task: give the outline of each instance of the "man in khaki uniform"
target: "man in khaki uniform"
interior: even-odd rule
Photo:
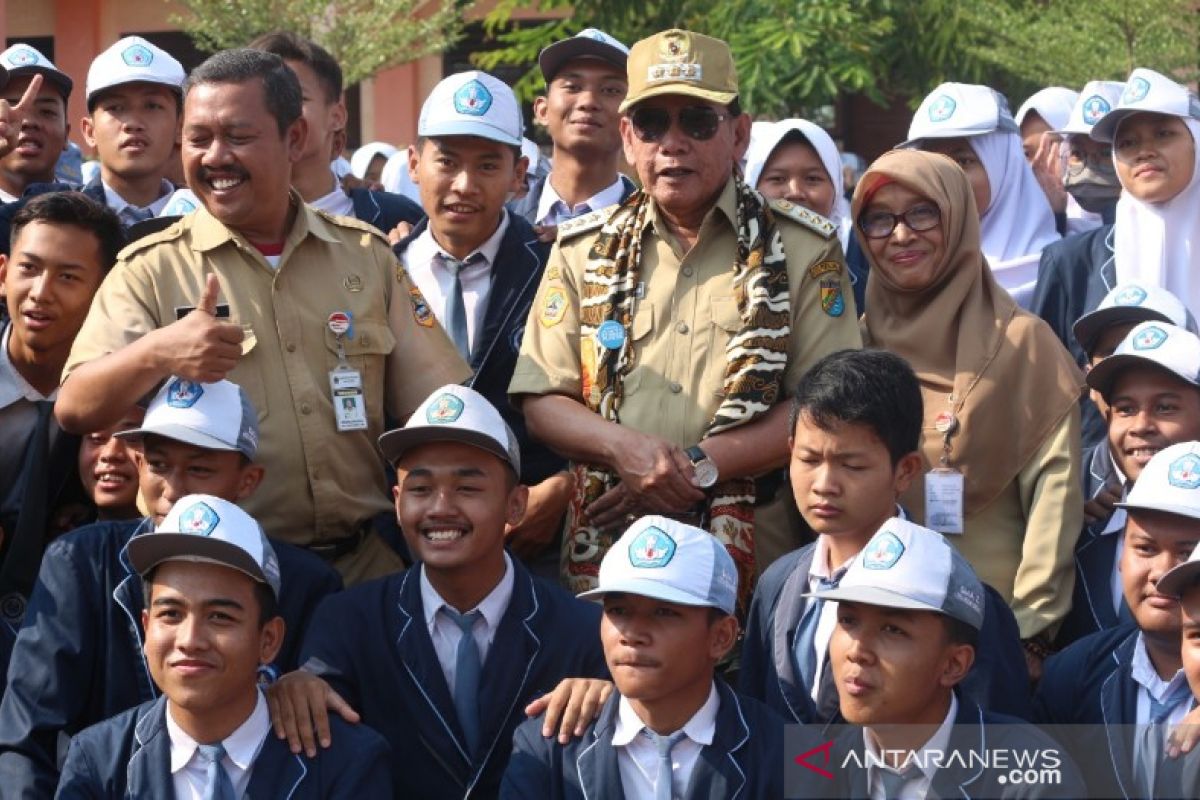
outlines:
[[[372,530],[371,517],[389,508],[384,471],[373,443],[384,427],[384,413],[401,420],[437,385],[464,380],[470,372],[380,234],[368,225],[311,210],[289,186],[291,166],[302,152],[306,132],[297,78],[276,55],[239,49],[216,54],[194,71],[185,87],[183,154],[188,182],[205,207],[126,249],[100,290],[70,356],[56,410],[65,430],[101,429],[172,374],[201,383],[227,378],[245,387],[259,413],[266,481],[246,506],[272,536],[308,547],[332,561],[349,584],[400,569],[401,561]]]
[[[626,158],[635,166],[645,190],[626,203],[563,224],[530,315],[510,393],[522,407],[532,433],[574,461],[577,493],[568,513],[563,559],[566,581],[575,592],[594,587],[600,560],[625,519],[659,513],[701,524],[724,540],[737,561],[746,593],[753,587],[754,537],[783,533],[765,530],[761,504],[772,499],[752,478],[777,471],[788,459],[786,393],[809,365],[830,351],[861,346],[851,290],[833,224],[818,215],[781,200],[767,206],[735,176],[734,165],[747,149],[750,121],[738,108],[736,74],[726,43],[687,31],[669,30],[635,44],[628,59],[629,94],[622,105],[621,131]]]

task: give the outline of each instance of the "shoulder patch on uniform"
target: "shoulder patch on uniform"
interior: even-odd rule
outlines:
[[[363,235],[360,240],[361,246],[367,246],[371,237],[379,238],[390,249],[391,245],[387,238],[386,234],[375,227],[354,217],[331,214],[323,210],[309,206],[310,210],[324,222],[339,228],[346,228],[362,232]]]
[[[599,229],[619,206],[619,204],[615,204],[562,223],[558,226],[558,241]]]
[[[798,223],[828,239],[832,239],[838,229],[835,224],[824,216],[784,199],[769,200],[769,207],[778,215]]]
[[[808,271],[808,277],[811,279],[816,279],[823,275],[831,273],[840,273],[843,266],[841,262],[834,260],[824,260],[811,266]]]
[[[186,215],[163,230],[143,236],[125,246],[118,254],[118,260],[127,260],[137,254],[158,244],[178,239],[184,232],[186,223],[190,221]]]

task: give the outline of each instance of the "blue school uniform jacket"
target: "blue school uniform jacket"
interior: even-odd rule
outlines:
[[[1130,739],[1130,727],[1137,723],[1137,683],[1132,676],[1132,659],[1139,632],[1135,624],[1126,624],[1097,632],[1078,641],[1045,662],[1043,674],[1034,697],[1034,721],[1043,724],[1090,726],[1091,737],[1081,728],[1080,745],[1093,755],[1087,760],[1089,792],[1095,796],[1116,797],[1133,797],[1132,770],[1133,743]]]
[[[785,555],[772,564],[758,581],[750,606],[742,648],[739,672],[739,689],[742,694],[758,699],[789,720],[802,723],[827,722],[838,716],[838,696],[828,664],[824,670],[819,704],[814,702],[809,689],[799,683],[792,654],[794,637],[808,599],[802,596],[808,589],[808,576],[816,546],[814,542]],[[985,585],[986,594],[984,624],[979,636],[975,663],[959,688],[964,697],[990,710],[1021,717],[1029,717],[1029,681],[1015,617],[995,589]]]
[[[556,737],[544,738],[541,734],[541,717],[522,723],[513,736],[513,753],[499,795],[506,800],[620,800],[624,798],[616,749],[612,743],[618,712],[619,694],[614,692],[582,737],[573,738],[568,745],[559,744]],[[738,695],[721,680],[714,681],[720,698],[713,743],[702,748],[684,795],[689,800],[755,800],[783,797],[784,750],[783,745],[784,720],[757,701]]]
[[[166,799],[176,797],[170,767],[170,739],[165,720],[168,705],[163,697],[124,712],[79,734],[71,743],[56,797],[62,800],[78,798],[128,798],[132,800]],[[348,724],[335,717],[331,719],[333,742],[330,748],[320,749],[314,758],[291,753],[287,744],[269,731],[255,759],[245,797],[250,800],[273,798],[292,800],[364,800],[391,797],[392,790],[388,765],[388,747],[379,735],[365,726]]]
[[[482,394],[498,410],[517,436],[522,460],[521,482],[531,486],[566,468],[566,460],[529,435],[524,417],[509,401],[507,390],[514,371],[530,309],[552,244],[540,241],[529,223],[518,215],[510,212],[508,225],[492,268],[492,284],[480,332],[476,337],[470,360],[473,375],[467,384]],[[394,247],[397,256],[402,258],[409,244],[425,231],[428,221],[422,221],[409,236]]]
[[[356,218],[373,226],[387,235],[400,221],[415,225],[425,218],[424,212],[420,205],[404,195],[358,187],[347,192],[353,204],[353,213]]]
[[[152,528],[148,520],[95,523],[62,536],[48,546],[14,651],[6,694],[0,706],[0,786],[5,800],[49,798],[58,776],[58,741],[60,733],[72,734],[160,695],[144,660],[141,618],[144,602],[141,579],[130,565],[124,548],[133,535]],[[295,669],[305,626],[322,598],[342,588],[339,575],[319,558],[297,547],[274,542],[282,578],[280,611],[286,625],[285,639],[272,668],[279,672]]]
[[[1024,752],[1040,768],[1054,763],[1051,759],[1042,760],[1037,753],[1051,751],[1065,756],[1059,743],[1023,720],[982,710],[979,706],[959,696],[959,705],[945,758],[934,774],[928,797],[937,798],[987,798],[991,800],[1037,798],[1086,798],[1084,783],[1078,768],[1071,758],[1061,757],[1059,780],[1025,784],[1010,782],[1008,769],[989,767],[983,760],[996,752],[1008,754],[1008,764],[1016,762],[1016,753]],[[865,748],[862,729],[851,725],[838,735],[831,750],[833,780],[821,797],[869,798],[867,768],[840,768],[850,751],[857,753],[859,758],[851,763],[865,763]]]
[[[304,642],[301,658],[304,668],[322,677],[362,715],[363,722],[378,730],[391,745],[393,777],[398,797],[450,799],[495,797],[511,749],[513,730],[525,719],[524,707],[535,698],[554,689],[564,677],[609,678],[599,638],[600,606],[578,600],[559,588],[535,578],[514,558],[514,591],[483,665],[480,689],[480,753],[469,754],[450,693],[425,622],[418,568],[356,586],[326,599],[318,609]]]

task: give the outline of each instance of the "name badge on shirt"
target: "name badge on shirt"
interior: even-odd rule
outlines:
[[[368,427],[361,373],[346,364],[341,364],[329,373],[331,393],[337,430],[341,432],[364,430]]]
[[[925,475],[925,494],[926,526],[943,534],[960,534],[964,533],[963,514],[964,478],[962,472],[949,468],[935,468]]]

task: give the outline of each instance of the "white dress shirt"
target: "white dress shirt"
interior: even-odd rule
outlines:
[[[101,185],[104,192],[106,205],[116,213],[123,223],[129,224],[132,220],[123,214],[126,208],[135,209],[141,208],[128,202],[105,182],[101,179]],[[158,216],[169,201],[176,187],[164,178],[160,184],[160,192],[158,198],[144,208],[152,212],[152,216]]]
[[[312,207],[333,215],[350,217],[354,217],[353,201],[339,183],[335,181],[334,190],[308,204]]]
[[[458,613],[457,609],[449,606],[429,581],[422,567],[419,581],[425,620],[433,645],[452,697],[455,689],[457,648],[462,635],[461,627],[445,614],[437,613],[445,606]],[[472,630],[479,652],[481,665],[485,665],[489,650],[499,625],[512,598],[515,577],[510,557],[505,553],[505,571],[500,581],[475,609],[481,612],[482,618],[476,622]]]
[[[619,174],[615,182],[582,203],[571,207],[556,192],[549,176],[543,183],[535,217],[537,225],[557,225],[565,221],[620,202],[624,189],[624,182]]]
[[[232,734],[222,741],[226,754],[221,763],[231,779],[236,797],[243,797],[248,789],[254,762],[271,728],[266,702],[262,693],[258,692],[256,705],[248,718]],[[170,741],[170,765],[176,800],[202,800],[207,789],[206,778],[207,764],[198,752],[198,743],[174,722],[168,702],[166,725]]]
[[[629,800],[654,800],[658,767],[658,752],[656,743],[644,733],[647,729],[627,698],[621,696],[618,702],[618,713],[612,742],[617,749],[618,766],[625,798]],[[716,716],[720,705],[719,695],[714,684],[706,701],[682,728],[686,735],[672,749],[672,797],[683,799],[702,748],[711,744],[715,735]]]
[[[1138,685],[1136,708],[1136,724],[1143,725],[1150,723],[1151,698],[1161,703],[1182,684],[1187,682],[1186,675],[1181,668],[1168,682],[1160,678],[1151,661],[1146,648],[1143,634],[1139,633],[1132,656],[1131,665],[1131,676]],[[1171,711],[1166,721],[1170,726],[1178,725],[1191,708],[1192,702],[1180,702]]]
[[[825,601],[822,607],[814,636],[815,666],[814,679],[810,694],[815,703],[819,701],[825,660],[832,633],[837,623],[838,602],[834,601]],[[828,579],[834,572],[848,566],[853,557],[832,571],[829,564],[830,554],[827,535],[821,534],[816,539],[808,580],[809,592],[819,591],[819,579]],[[809,602],[813,602],[816,598],[808,598]]]
[[[896,798],[887,798],[882,783],[877,776],[882,767],[876,765],[883,761],[883,755],[873,733],[867,728],[863,728],[863,737],[868,756],[864,761],[868,766],[868,783],[872,800],[924,800],[928,794],[941,757],[932,754],[944,754],[948,752],[953,725],[957,715],[958,707],[957,698],[951,693],[951,701],[946,717],[939,727],[913,758],[913,763],[920,771],[920,777],[910,781],[901,788],[900,795]],[[898,766],[903,767],[907,764],[902,761]]]
[[[453,258],[434,239],[431,229],[428,225],[423,232],[407,246],[402,256],[403,263],[410,276],[434,312],[440,324],[445,326],[453,278],[439,256]],[[509,224],[508,212],[504,209],[499,226],[494,233],[463,262],[479,253],[480,258],[459,272],[467,320],[469,346],[472,352],[485,315],[492,282],[492,272],[501,243]]]

